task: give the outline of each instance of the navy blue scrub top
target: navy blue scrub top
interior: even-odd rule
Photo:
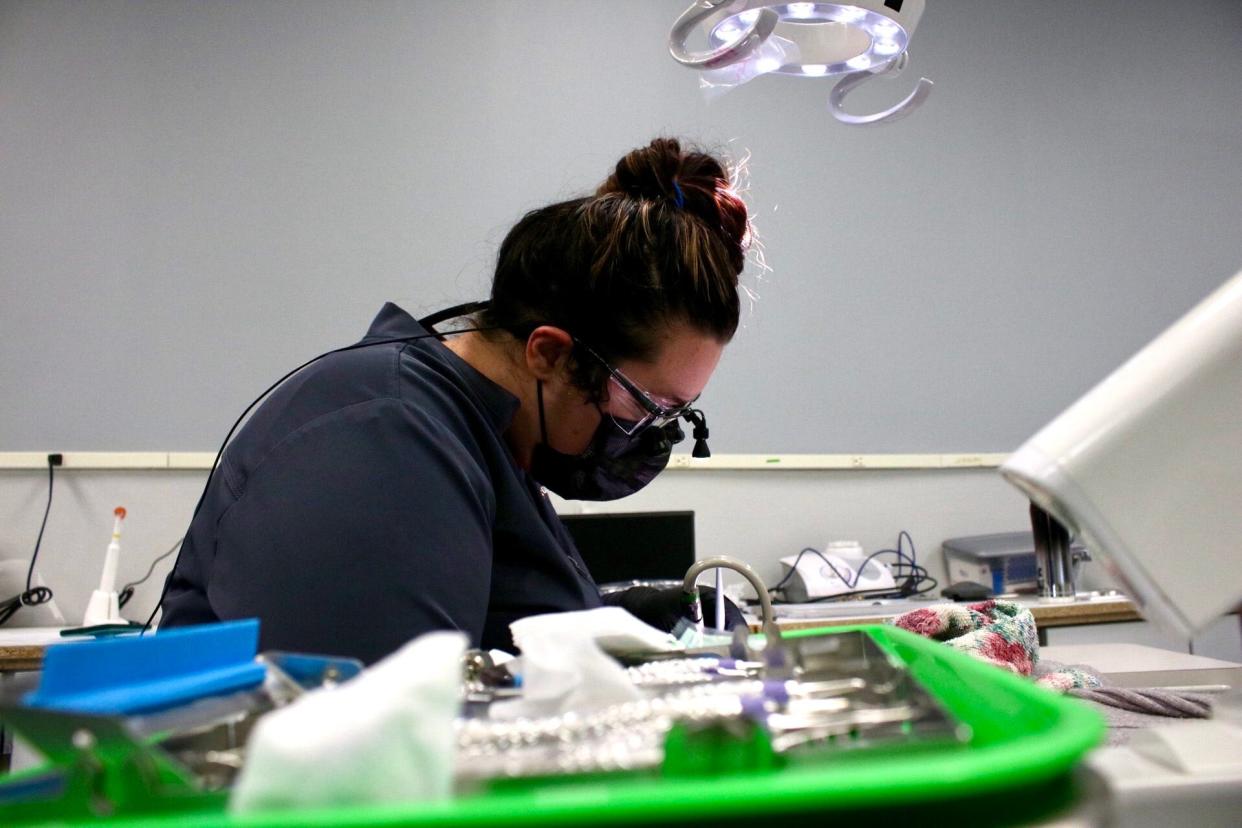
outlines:
[[[461,630],[475,646],[513,650],[508,624],[531,614],[599,607],[599,592],[541,487],[515,461],[503,437],[520,403],[433,338],[333,353],[296,374],[271,394],[229,444],[187,533],[178,562],[169,579],[161,628],[258,616],[261,648],[356,657],[370,664],[420,634],[434,630]],[[402,309],[389,302],[382,308],[363,341],[422,335],[427,331]]]

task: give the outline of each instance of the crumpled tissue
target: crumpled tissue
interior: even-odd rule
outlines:
[[[639,699],[641,695],[621,666],[603,651],[666,651],[680,648],[675,638],[640,621],[620,607],[603,607],[597,609],[532,616],[515,621],[510,627],[514,642],[521,650],[523,697],[516,699],[493,703],[488,714],[494,719],[534,718],[558,715],[567,711],[588,712]]]
[[[245,765],[231,794],[229,809],[236,813],[275,809],[301,809],[383,802],[444,799],[450,795],[455,747],[454,719],[460,708],[461,659],[468,640],[458,632],[433,632],[419,637],[338,688],[312,690],[290,705],[267,714],[257,724],[249,739]]]

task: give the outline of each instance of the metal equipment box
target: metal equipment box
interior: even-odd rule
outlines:
[[[950,583],[962,581],[971,581],[990,587],[994,594],[1017,592],[1033,593],[1039,591],[1039,575],[1033,533],[1025,531],[966,536],[945,540],[942,544]],[[1075,563],[1090,559],[1086,548],[1077,542],[1070,548]]]

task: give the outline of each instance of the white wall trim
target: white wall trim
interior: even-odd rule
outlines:
[[[744,470],[856,470],[895,469],[997,468],[1009,457],[1008,453],[971,453],[967,454],[786,454],[782,455],[746,454],[726,454],[698,460],[686,454],[673,455],[668,469],[704,470],[709,469]]]
[[[968,454],[723,454],[704,459],[695,459],[686,454],[674,454],[669,465],[669,470],[763,470],[767,471],[986,468],[997,468],[1009,455],[1004,453],[972,453]],[[62,452],[64,460],[62,470],[209,470],[216,455],[210,452]],[[0,452],[0,470],[40,470],[46,468],[48,452]]]

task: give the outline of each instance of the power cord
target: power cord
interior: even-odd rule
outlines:
[[[917,553],[911,535],[905,530],[900,530],[898,537],[897,550],[879,550],[894,553],[899,556],[899,561],[893,565],[894,570],[909,569],[905,580],[900,587],[903,597],[907,597],[911,595],[921,595],[932,591],[938,587],[938,580],[931,576],[927,570],[917,563]],[[905,556],[903,546],[904,542],[909,544],[910,554]],[[904,563],[907,557],[911,563]],[[900,576],[900,571],[894,574]]]
[[[5,624],[22,606],[33,606],[49,602],[53,597],[53,592],[49,587],[43,586],[32,587],[33,575],[52,502],[54,483],[54,468],[63,464],[63,455],[58,453],[47,454],[48,468],[48,495],[46,507],[26,577],[25,589],[22,593],[0,603],[0,625]]]
[[[157,564],[171,555],[179,549],[184,539],[180,538],[164,553],[154,559],[145,574],[136,581],[126,583],[118,593],[118,607],[124,607],[133,597],[136,587],[149,579],[153,573]]]

